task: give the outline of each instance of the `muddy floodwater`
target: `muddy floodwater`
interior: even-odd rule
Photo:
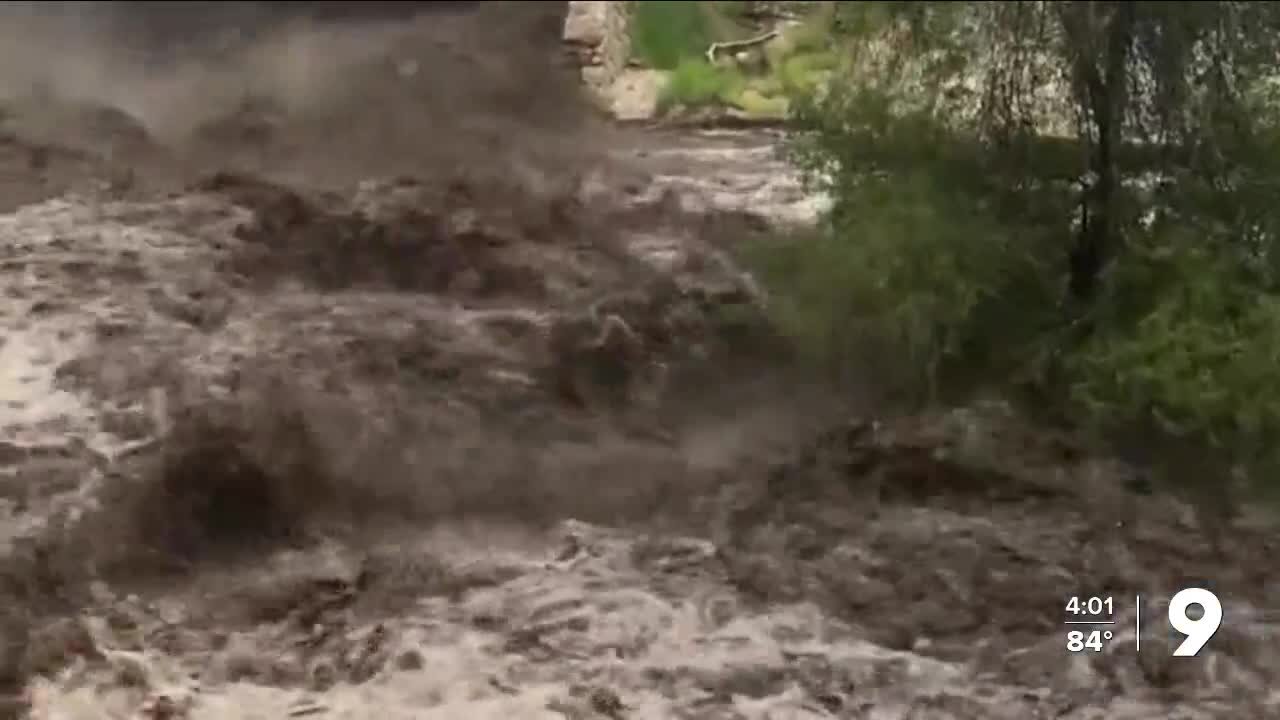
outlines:
[[[0,14],[0,643],[0,693],[4,715],[60,720],[111,718],[799,718],[1130,719],[1274,717],[1279,710],[1274,532],[1261,518],[1221,529],[1187,500],[1133,494],[1133,469],[1024,422],[998,404],[886,418],[835,393],[791,364],[767,325],[768,299],[734,252],[816,222],[825,206],[779,155],[779,132],[617,128],[589,108],[559,45],[562,3],[524,3],[262,3],[8,3]],[[1196,657],[1174,658],[1166,604],[1184,586],[1209,586],[1223,606],[1221,626]],[[1067,625],[1069,598],[1112,598],[1111,625]]]

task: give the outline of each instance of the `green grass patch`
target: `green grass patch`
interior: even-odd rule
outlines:
[[[817,89],[828,75],[837,68],[839,59],[832,51],[809,52],[792,56],[782,60],[775,70],[780,84],[784,92],[790,94],[805,94]]]
[[[753,117],[762,118],[784,119],[787,115],[789,110],[789,101],[784,97],[767,95],[753,88],[747,88],[730,99],[733,105]]]
[[[769,74],[751,77],[747,81],[747,90],[753,91],[765,97],[779,96],[786,92],[781,79],[777,74],[769,73]]]
[[[741,93],[746,83],[745,79],[736,69],[712,65],[701,59],[685,59],[669,74],[660,99],[660,106],[665,109],[676,106],[696,107],[716,103],[730,103],[733,97]]]
[[[786,59],[776,68],[763,75],[748,75],[734,65],[713,65],[700,58],[685,58],[669,73],[660,100],[660,108],[665,111],[677,106],[692,108],[716,104],[735,107],[755,117],[781,119],[787,116],[791,98],[812,91],[830,74],[837,63],[835,54],[829,52],[796,55]]]

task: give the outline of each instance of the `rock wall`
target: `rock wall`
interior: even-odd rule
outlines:
[[[612,88],[627,68],[630,52],[629,24],[632,2],[615,0],[571,0],[568,4],[562,39],[570,53],[580,66],[584,82],[604,106],[612,105]]]

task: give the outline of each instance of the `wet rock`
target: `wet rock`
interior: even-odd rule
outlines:
[[[403,672],[411,672],[421,670],[425,667],[425,661],[420,652],[411,649],[403,651],[396,656],[394,664],[396,669]]]
[[[610,104],[610,110],[614,117],[623,122],[634,122],[650,120],[657,116],[660,96],[665,77],[661,72],[653,70],[626,69],[609,85],[606,91]]]

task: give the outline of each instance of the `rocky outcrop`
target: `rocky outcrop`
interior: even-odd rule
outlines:
[[[568,52],[581,69],[584,84],[603,110],[620,120],[644,120],[653,117],[657,107],[660,76],[656,71],[629,67],[631,47],[630,34],[631,1],[570,1],[562,36]]]
[[[605,92],[626,68],[631,49],[629,31],[630,3],[604,0],[569,1],[567,15],[564,23],[563,40],[568,50],[581,66],[583,79],[591,89],[599,93]]]

